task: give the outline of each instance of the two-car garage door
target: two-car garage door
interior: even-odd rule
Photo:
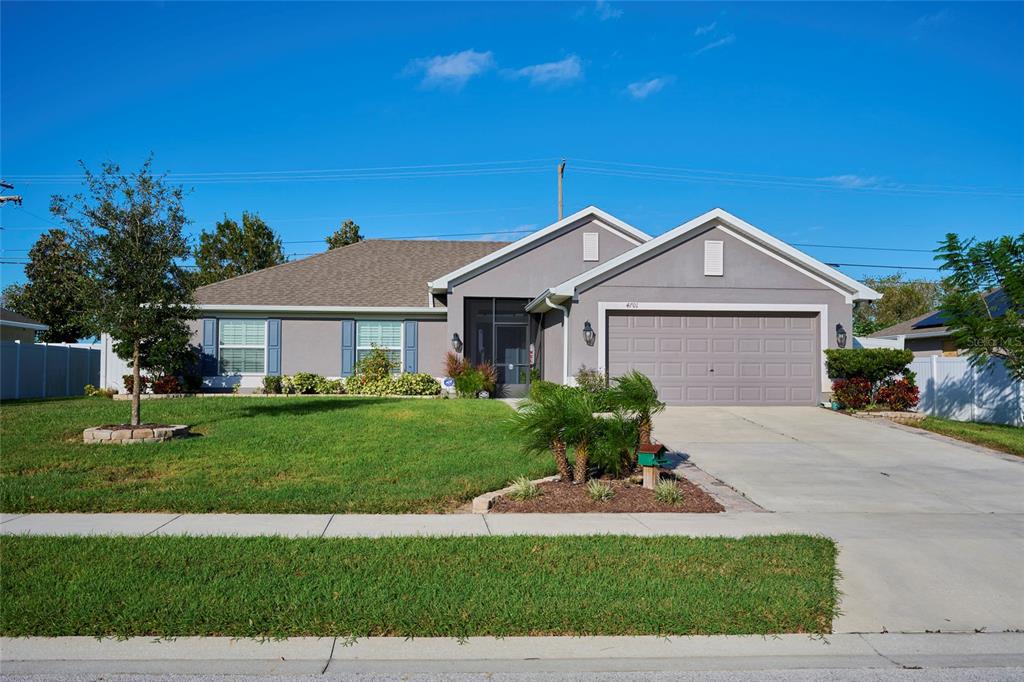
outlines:
[[[610,313],[607,327],[607,366],[609,376],[614,377],[635,369],[652,378],[662,400],[670,404],[761,404],[770,405],[815,404],[820,397],[818,315],[814,313]]]

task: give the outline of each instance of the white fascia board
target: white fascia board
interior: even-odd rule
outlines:
[[[442,293],[447,292],[450,282],[463,276],[472,273],[494,261],[510,255],[543,238],[587,217],[592,217],[603,223],[602,227],[609,229],[637,245],[652,241],[651,236],[594,206],[590,206],[548,226],[530,234],[462,267],[428,283],[429,290],[434,293]]]
[[[642,261],[661,246],[681,238],[717,219],[727,232],[751,245],[778,257],[782,261],[807,274],[817,275],[832,283],[833,288],[837,288],[851,300],[878,300],[881,294],[777,239],[720,208],[715,208],[625,253],[552,288],[550,293],[557,296],[574,296],[577,287],[621,266],[634,261]]]
[[[908,340],[915,339],[923,339],[932,338],[951,337],[952,333],[947,329],[947,330],[923,332],[910,332],[896,335],[874,336],[867,337],[867,338],[886,339],[894,339],[903,338]]]
[[[420,306],[394,307],[350,306],[307,306],[285,305],[246,305],[224,304],[199,304],[194,307],[200,311],[213,312],[222,312],[237,313],[241,312],[262,313],[305,313],[328,314],[397,314],[420,315],[447,316],[447,308]]]
[[[49,329],[49,325],[14,321],[10,320],[4,320],[0,319],[0,326],[10,327],[30,330],[35,331],[45,331]]]

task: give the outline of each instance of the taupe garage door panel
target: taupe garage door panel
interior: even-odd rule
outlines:
[[[818,318],[817,314],[703,313],[613,314],[608,317],[608,374],[613,377],[635,369],[651,377],[662,399],[671,404],[815,404],[820,397],[819,379]]]

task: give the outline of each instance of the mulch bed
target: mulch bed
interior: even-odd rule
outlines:
[[[497,498],[491,508],[491,513],[582,513],[593,512],[616,513],[666,512],[677,513],[715,513],[725,511],[723,507],[699,487],[684,478],[677,478],[676,483],[683,495],[683,500],[675,505],[657,502],[653,491],[644,489],[641,484],[619,479],[603,480],[616,491],[613,497],[606,501],[594,501],[587,495],[586,485],[575,485],[559,482],[550,482],[538,484],[543,494],[530,500],[517,501],[504,496]]]

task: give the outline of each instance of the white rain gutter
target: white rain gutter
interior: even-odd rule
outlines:
[[[563,384],[569,385],[569,341],[568,332],[569,310],[563,305],[554,303],[549,296],[545,298],[545,303],[554,309],[560,310],[563,314],[562,327],[563,325]]]

